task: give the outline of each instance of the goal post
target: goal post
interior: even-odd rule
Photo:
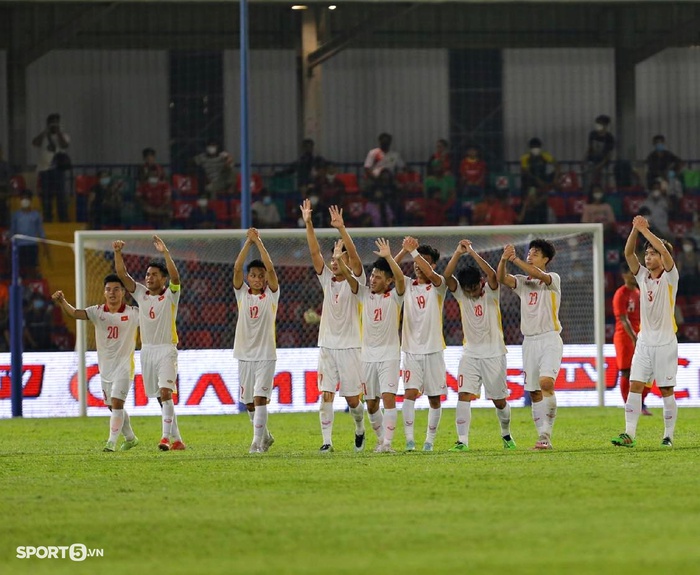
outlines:
[[[114,270],[112,242],[121,238],[126,244],[123,252],[127,269],[137,281],[143,281],[148,261],[160,259],[151,240],[155,232],[165,241],[178,267],[183,287],[178,319],[179,349],[232,349],[237,312],[232,287],[233,264],[245,239],[246,230],[119,230],[115,231],[75,231],[76,275],[76,305],[80,308],[102,303],[102,278]],[[595,345],[597,403],[604,406],[605,376],[604,342],[605,336],[604,262],[603,229],[601,224],[553,224],[541,225],[463,227],[348,228],[366,268],[376,259],[374,241],[378,237],[388,238],[394,255],[400,250],[403,237],[410,235],[438,249],[442,255],[436,270],[442,273],[460,239],[471,239],[475,248],[495,269],[505,244],[514,244],[519,255],[525,256],[529,242],[535,238],[545,238],[555,245],[557,253],[548,269],[562,276],[562,298],[560,314],[563,343]],[[311,348],[316,346],[322,294],[311,263],[305,229],[260,229],[261,237],[276,267],[281,289],[277,320],[277,348]],[[94,349],[94,337],[85,322],[77,322],[76,332],[80,413],[87,415],[86,351]],[[511,290],[503,289],[501,301],[504,334],[508,345],[521,344],[519,300]],[[461,324],[448,295],[443,321],[445,341],[449,347],[462,344]],[[325,259],[329,259],[338,231],[330,227],[315,230]],[[412,264],[406,259],[402,266],[406,275],[412,275]],[[248,259],[257,258],[257,251],[252,247]],[[459,264],[465,266],[469,258],[465,256]],[[514,266],[509,266],[510,273],[518,273]]]

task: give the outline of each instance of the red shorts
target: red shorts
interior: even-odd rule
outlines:
[[[616,355],[616,359],[618,370],[629,370],[631,367],[631,363],[635,348],[634,344],[627,334],[620,335],[622,336],[615,335],[613,339]]]

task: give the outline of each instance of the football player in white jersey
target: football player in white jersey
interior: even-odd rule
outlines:
[[[380,257],[375,261],[369,280],[369,286],[361,285],[346,264],[341,245],[335,245],[334,258],[339,268],[362,307],[362,345],[361,349],[362,369],[362,385],[370,421],[378,439],[376,452],[393,452],[391,446],[397,422],[396,398],[400,366],[400,344],[398,331],[401,307],[404,298],[405,282],[402,270],[391,255],[389,242],[380,237],[375,243],[377,250],[374,254]],[[380,397],[384,406],[384,415],[379,408]]]
[[[555,255],[555,248],[548,240],[536,239],[530,242],[526,261],[519,258],[513,245],[506,245],[498,265],[497,274],[498,282],[514,290],[521,300],[521,332],[525,335],[522,347],[525,378],[525,389],[532,399],[532,416],[539,436],[533,450],[552,450],[551,437],[557,411],[557,405],[554,387],[557,376],[560,370],[563,353],[563,343],[560,335],[561,325],[558,317],[561,298],[561,280],[558,274],[545,270]],[[527,275],[511,275],[506,272],[507,262],[513,263]]]
[[[97,345],[98,363],[104,399],[111,412],[110,421],[110,434],[103,451],[114,452],[121,432],[125,440],[119,449],[126,451],[137,445],[139,441],[132,430],[129,415],[123,407],[134,376],[134,354],[138,324],[138,308],[125,304],[125,287],[117,275],[111,274],[104,278],[104,292],[105,304],[91,306],[85,309],[77,309],[67,302],[62,291],[56,291],[51,298],[59,304],[67,315],[74,319],[91,321],[94,325]]]
[[[254,431],[253,439],[249,453],[266,453],[275,441],[267,426],[268,418],[267,406],[272,394],[276,363],[275,323],[280,294],[278,280],[273,263],[260,237],[257,229],[251,227],[247,233],[246,240],[234,264],[233,285],[238,308],[238,314],[233,351],[239,365],[239,380],[241,400],[246,406]],[[244,280],[244,263],[253,244],[258,250],[261,258],[250,261],[247,267],[247,286]]]
[[[638,215],[633,220],[633,227],[627,240],[624,252],[630,271],[634,274],[640,289],[640,310],[641,322],[631,366],[630,381],[630,391],[625,407],[626,431],[611,440],[614,445],[633,448],[636,444],[636,429],[642,409],[642,396],[645,386],[650,386],[655,378],[663,399],[664,431],[661,447],[672,448],[678,409],[674,393],[678,363],[678,346],[674,313],[679,280],[679,272],[672,256],[673,246],[665,240],[659,238],[650,230],[648,220]],[[637,241],[640,234],[646,239],[644,250],[644,265],[641,264],[636,254]]]
[[[446,370],[444,356],[445,346],[442,327],[442,313],[447,287],[444,277],[434,271],[441,256],[438,250],[428,245],[420,245],[416,238],[408,237],[403,240],[402,250],[394,257],[398,264],[407,253],[413,256],[415,280],[405,276],[406,293],[404,300],[402,335],[404,398],[402,409],[407,451],[415,451],[414,426],[415,402],[421,394],[427,395],[429,402],[428,426],[423,451],[432,451],[441,416],[441,396],[446,393]]]
[[[455,452],[467,452],[471,418],[471,402],[479,397],[482,384],[488,398],[493,402],[500,425],[504,449],[515,449],[516,445],[510,433],[511,409],[506,399],[509,393],[506,381],[506,347],[504,341],[500,309],[500,289],[495,270],[474,249],[470,240],[465,239],[460,241],[444,271],[447,285],[460,306],[464,338],[464,347],[458,370],[458,401],[456,411],[457,443],[449,450]],[[454,274],[460,259],[465,254],[470,255],[478,266],[470,265],[458,271],[455,278]]]
[[[300,208],[306,227],[307,239],[313,265],[323,291],[323,304],[318,341],[319,349],[318,386],[322,394],[319,413],[323,443],[319,451],[326,453],[333,451],[332,433],[334,418],[333,403],[336,389],[345,399],[355,423],[355,451],[363,451],[365,438],[364,417],[364,404],[360,401],[361,387],[361,328],[360,307],[347,282],[339,270],[337,262],[333,258],[328,266],[324,261],[320,246],[313,227],[311,202],[306,198]],[[354,244],[345,227],[341,209],[332,205],[329,209],[331,225],[340,231],[344,259],[347,266],[362,285],[366,284],[366,275]]]
[[[119,239],[113,242],[116,272],[126,288],[133,296],[139,307],[139,322],[142,347],[140,357],[145,391],[147,396],[157,398],[162,410],[162,437],[157,447],[162,451],[187,449],[181,437],[172,397],[173,393],[177,393],[177,375],[178,361],[176,321],[181,289],[179,273],[166,245],[158,236],[153,235],[154,248],[164,256],[165,264],[155,261],[148,263],[144,285],[136,282],[126,269],[122,253],[125,243]]]

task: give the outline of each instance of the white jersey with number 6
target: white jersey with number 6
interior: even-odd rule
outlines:
[[[280,294],[280,289],[274,292],[267,286],[261,294],[253,294],[245,282],[240,289],[234,289],[238,307],[238,318],[235,333],[234,346],[233,350],[235,359],[251,361],[276,360],[275,322]]]
[[[399,323],[401,306],[404,300],[404,295],[399,296],[394,288],[384,293],[373,294],[369,287],[360,285],[355,296],[362,305],[362,334],[361,361],[368,362],[400,361]]]
[[[507,350],[504,341],[499,301],[500,301],[500,286],[493,290],[488,284],[484,283],[481,295],[477,299],[467,296],[459,285],[453,295],[459,304],[464,336],[463,356],[473,358],[489,358],[496,357],[506,354]]]
[[[431,283],[422,284],[405,276],[406,293],[405,291],[402,337],[402,351],[412,354],[430,354],[442,351],[445,347],[443,334],[442,311],[447,288],[444,277],[440,286],[436,287]]]
[[[162,345],[169,344],[174,345],[178,343],[178,337],[176,329],[176,322],[178,306],[181,292],[181,286],[171,284],[159,293],[151,293],[144,285],[137,283],[133,295],[139,306],[139,319],[142,345]]]
[[[648,269],[641,265],[635,277],[640,288],[640,330],[637,342],[650,346],[662,346],[673,343],[677,343],[676,333],[677,329],[674,313],[679,280],[679,274],[678,269],[675,265],[669,272],[663,271],[659,277],[655,279],[650,274]]]
[[[136,332],[139,325],[139,309],[133,306],[123,305],[116,313],[111,313],[105,304],[97,306],[91,306],[85,309],[88,319],[95,325],[95,333],[98,355],[98,362],[101,378],[112,383],[125,375],[131,380],[134,374],[134,353],[136,341]]]
[[[524,336],[537,335],[553,331],[560,333],[562,329],[558,316],[561,298],[561,280],[559,275],[555,273],[547,273],[552,278],[549,286],[543,281],[524,275],[515,275],[516,285],[514,289],[521,301],[521,330]]]

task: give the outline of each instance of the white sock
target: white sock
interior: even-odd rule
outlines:
[[[126,441],[132,441],[135,437],[134,431],[131,426],[130,419],[129,415],[125,409],[123,411],[124,419],[122,427],[122,433]]]
[[[470,427],[471,417],[471,401],[458,401],[456,409],[456,425],[459,442],[468,445]]]
[[[402,414],[404,425],[404,429],[406,441],[414,441],[414,429],[415,407],[415,400],[404,399],[402,410]]]
[[[360,401],[357,406],[348,408],[352,416],[355,423],[355,432],[357,435],[361,435],[365,433],[364,418],[364,404]]]
[[[544,396],[542,402],[545,405],[544,418],[545,423],[543,431],[547,436],[551,438],[554,423],[556,418],[557,410],[557,406],[556,395]]]
[[[247,411],[251,424],[254,424],[254,420],[255,410],[251,411]]]
[[[267,406],[255,406],[253,422],[254,428],[254,443],[260,447],[266,434],[267,422],[268,419]]]
[[[172,424],[174,413],[174,408],[173,399],[162,401],[162,438],[170,438],[172,428]]]
[[[321,401],[319,409],[319,415],[321,426],[323,445],[332,444],[332,433],[334,416],[333,403]]]
[[[642,404],[642,394],[630,391],[625,407],[625,420],[626,424],[625,433],[631,437],[635,439],[637,426],[641,414]]]
[[[663,407],[664,425],[665,429],[664,436],[673,439],[677,417],[678,407],[674,394],[667,397],[663,397],[664,409]]]
[[[431,407],[429,408],[428,421],[428,425],[426,437],[426,442],[433,444],[435,441],[436,434],[438,429],[441,417],[442,408],[440,407],[435,409]]]
[[[374,413],[369,413],[369,417],[370,423],[380,443],[383,439],[383,417],[381,409],[379,409]]]
[[[118,439],[121,432],[124,420],[124,409],[112,409],[110,417],[110,430],[109,441],[115,443]]]
[[[511,411],[510,404],[506,403],[506,406],[502,409],[496,408],[496,414],[498,418],[500,424],[501,432],[501,437],[510,436],[510,431]]]
[[[398,413],[396,408],[386,409],[385,407],[384,412],[384,434],[383,443],[387,446],[391,446],[397,423]]]
[[[178,426],[177,415],[173,408],[173,418],[171,430],[171,438],[175,441],[182,441]]]
[[[543,399],[542,401],[532,403],[532,413],[533,421],[535,426],[539,437],[543,434],[545,427],[545,413],[546,407]]]

